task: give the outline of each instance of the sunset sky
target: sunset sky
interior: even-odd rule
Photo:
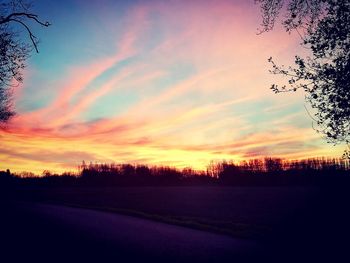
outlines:
[[[303,92],[275,95],[269,89],[270,85],[281,80],[270,74],[267,59],[271,56],[280,64],[291,64],[294,55],[301,52],[300,39],[296,34],[288,35],[280,25],[269,33],[257,34],[261,18],[258,6],[254,5],[254,0],[172,1],[77,1],[41,1],[36,1],[33,11],[53,24],[47,29],[32,24],[33,31],[40,39],[40,54],[33,54],[24,73],[24,83],[14,89],[14,103],[17,115],[0,134],[0,170],[9,168],[13,172],[29,171],[40,174],[45,170],[60,172],[73,170],[84,160],[88,162],[122,162],[167,165],[179,167],[191,166],[196,169],[204,169],[210,161],[247,159],[268,156],[279,156],[287,158],[300,158],[320,156],[341,156],[343,147],[329,145],[312,129],[311,120],[304,106],[304,96]]]

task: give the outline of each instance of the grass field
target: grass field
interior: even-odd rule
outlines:
[[[248,238],[262,238],[274,232],[277,225],[296,215],[302,215],[318,200],[321,190],[314,187],[211,187],[198,186],[194,187],[78,187],[21,189],[21,199],[60,204],[76,207],[81,207],[130,215],[173,224],[226,234],[237,237]]]

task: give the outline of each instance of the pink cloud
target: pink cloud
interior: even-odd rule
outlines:
[[[135,46],[135,44],[141,31],[148,25],[145,21],[147,21],[148,9],[143,6],[138,6],[131,11],[129,18],[132,23],[126,23],[131,25],[125,29],[123,37],[118,41],[116,54],[114,56],[98,59],[87,65],[74,67],[69,70],[68,76],[62,83],[57,83],[59,92],[56,98],[51,104],[44,108],[31,112],[24,113],[14,118],[10,126],[10,127],[15,128],[26,126],[30,129],[30,127],[45,126],[53,119],[58,118],[70,110],[70,104],[72,97],[85,89],[89,83],[90,83],[113,66],[127,58],[135,55],[138,51]],[[88,105],[93,97],[103,96],[110,88],[106,87],[111,85],[106,84],[102,89],[89,97],[84,99],[75,109],[84,108],[84,105]]]

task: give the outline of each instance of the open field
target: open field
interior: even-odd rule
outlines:
[[[15,198],[50,203],[63,204],[68,206],[88,208],[107,211],[147,218],[154,220],[228,234],[233,236],[247,238],[259,238],[269,234],[280,223],[287,220],[296,215],[302,215],[320,205],[321,200],[327,193],[316,187],[210,187],[199,186],[195,187],[92,187],[30,188],[22,189]]]
[[[227,187],[223,186],[153,187],[29,187],[22,186],[7,192],[7,198],[18,201],[24,200],[28,202],[56,204],[78,208],[84,208],[138,217],[156,222],[172,224],[249,240],[254,240],[267,247],[266,254],[288,255],[295,259],[302,255],[315,256],[316,250],[319,257],[343,257],[349,243],[347,238],[350,236],[348,206],[350,194],[346,186],[333,188],[307,187]]]

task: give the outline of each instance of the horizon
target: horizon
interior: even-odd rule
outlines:
[[[275,95],[270,89],[271,84],[282,80],[267,71],[271,68],[266,59],[272,56],[281,64],[289,65],[300,48],[300,37],[295,33],[289,34],[278,24],[272,32],[257,34],[261,21],[259,6],[252,1],[232,1],[228,0],[192,2],[180,1],[129,1],[70,1],[50,2],[40,0],[35,2],[33,10],[41,19],[53,23],[49,28],[43,29],[33,23],[33,32],[40,38],[39,53],[31,56],[24,71],[24,83],[14,89],[14,104],[17,114],[0,133],[0,170],[10,169],[14,173],[25,171],[41,174],[43,170],[60,173],[74,169],[84,160],[88,162],[109,163],[113,162],[169,166],[178,168],[191,167],[196,170],[204,170],[211,161],[232,160],[236,162],[247,159],[282,156],[287,159],[305,159],[319,156],[338,157],[342,155],[343,145],[332,146],[313,130],[310,117],[304,107],[304,92]]]
[[[93,169],[106,166],[109,169],[120,169],[124,166],[131,166],[135,168],[145,167],[149,169],[168,169],[186,174],[189,170],[192,171],[194,176],[203,176],[216,177],[211,175],[213,167],[222,167],[222,165],[234,166],[243,169],[247,169],[246,165],[250,166],[249,171],[258,165],[261,169],[259,172],[270,174],[271,173],[266,166],[268,165],[269,161],[273,161],[275,163],[279,163],[282,172],[290,171],[294,169],[299,170],[308,169],[310,168],[316,171],[326,171],[330,168],[342,171],[349,171],[350,165],[350,160],[342,157],[329,157],[321,156],[304,159],[288,159],[281,157],[274,157],[264,156],[266,157],[234,161],[236,160],[223,160],[211,161],[202,169],[196,169],[190,166],[179,167],[168,165],[151,165],[144,163],[128,163],[118,162],[102,163],[82,160],[82,162],[72,169],[59,172],[52,171],[47,169],[44,169],[38,173],[36,173],[29,171],[17,171],[13,172],[9,169],[0,170],[0,173],[9,173],[12,175],[22,178],[38,177],[57,176],[61,176],[65,175],[72,176],[81,176],[84,169]],[[302,166],[306,164],[306,168]]]

